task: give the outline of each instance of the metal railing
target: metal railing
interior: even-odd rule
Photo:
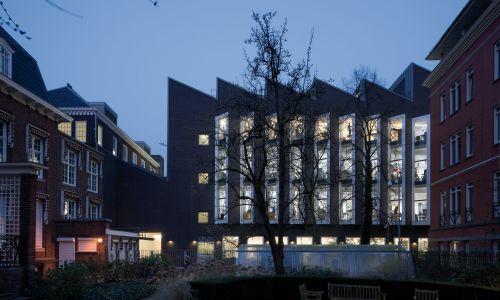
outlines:
[[[19,243],[19,235],[0,235],[0,267],[15,267],[19,266],[19,254],[20,250]]]

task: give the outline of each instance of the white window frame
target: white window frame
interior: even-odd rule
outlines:
[[[473,136],[474,126],[473,124],[469,124],[466,128],[466,158],[473,156],[473,150],[474,152],[473,145],[473,140],[474,142]]]
[[[457,132],[450,137],[450,156],[449,165],[452,166],[458,164],[460,161],[460,159],[461,137],[460,132]]]
[[[87,218],[90,219],[99,219],[100,217],[100,211],[101,205],[91,202],[88,203],[87,212]]]
[[[112,150],[112,154],[115,156],[117,156],[118,150],[118,141],[116,137],[114,135],[112,141],[113,142],[112,146],[113,146]]]
[[[470,181],[466,183],[466,198],[465,217],[465,221],[466,223],[470,223],[472,220],[473,199],[474,191],[474,187],[472,182]]]
[[[14,51],[13,50],[7,42],[1,38],[0,39],[0,74],[1,74],[8,77],[8,78],[12,78],[12,59]]]
[[[214,204],[214,222],[217,224],[228,222],[228,194],[227,171],[228,162],[227,148],[229,129],[229,113],[224,113],[215,117],[215,141],[214,145],[215,151],[215,158],[214,167],[215,173],[214,196],[215,203]],[[222,161],[219,157],[219,152],[226,152],[226,156],[221,158],[225,159]],[[224,165],[220,171],[218,165],[222,162]],[[220,192],[224,191],[223,197],[220,196]],[[221,122],[224,118],[226,122]],[[220,205],[222,201],[224,205]],[[224,142],[220,143],[222,139]]]
[[[78,121],[75,121],[75,138],[79,141],[86,143],[87,139],[87,121],[83,121],[82,120]]]
[[[64,197],[63,210],[63,217],[66,219],[77,219],[79,216],[79,211],[78,207],[79,201],[76,199]],[[70,214],[70,206],[74,206],[73,209],[73,213]]]
[[[450,224],[452,225],[456,225],[461,223],[461,209],[460,205],[461,199],[461,188],[459,185],[452,187],[449,192],[450,194]],[[456,219],[451,218],[452,214]]]
[[[446,119],[446,97],[444,94],[440,96],[440,122],[444,122]]]
[[[99,187],[99,162],[93,159],[89,159],[88,164],[88,190],[95,193],[98,193]],[[94,182],[96,183],[94,185],[93,181]]]
[[[146,168],[146,164],[145,160],[141,158],[140,160],[141,162],[141,167],[145,169]]]
[[[72,186],[76,186],[77,180],[77,165],[78,155],[75,151],[70,150],[65,147],[63,153],[63,183]],[[73,164],[70,160],[70,156],[74,154],[74,162]],[[73,180],[71,180],[71,174],[73,174]]]
[[[460,110],[461,94],[461,87],[460,80],[456,80],[450,87],[450,111],[449,115],[451,116],[452,115]]]
[[[440,170],[444,170],[446,166],[445,162],[446,154],[446,144],[445,142],[441,142],[440,145]]]
[[[473,68],[470,68],[466,73],[466,103],[471,102],[469,101],[473,100],[474,86],[474,72]]]
[[[37,135],[28,132],[27,150],[28,156],[28,161],[36,163],[40,165],[44,165],[45,151],[45,145],[46,139]],[[38,179],[43,179],[43,169],[39,169],[38,172]],[[35,141],[39,141],[39,149],[35,149]]]
[[[137,165],[138,163],[138,158],[136,153],[134,151],[132,154],[132,160],[133,164]]]
[[[128,162],[128,146],[124,144],[122,146],[122,159],[123,161]]]

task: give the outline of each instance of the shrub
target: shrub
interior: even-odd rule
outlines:
[[[46,277],[38,282],[34,289],[34,296],[39,299],[47,299],[64,300],[79,299],[81,291],[88,285],[96,283],[96,277],[90,273],[87,265],[80,263],[70,263],[58,268],[53,269],[49,271]]]
[[[105,283],[89,286],[82,291],[80,299],[85,300],[104,300],[115,299],[132,300],[141,299],[150,295],[154,290],[142,281],[124,281],[122,282],[115,282]]]

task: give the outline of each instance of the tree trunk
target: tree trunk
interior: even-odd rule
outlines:
[[[367,144],[366,149],[368,151],[364,154],[365,166],[364,170],[365,180],[364,184],[363,215],[363,222],[361,228],[361,233],[360,244],[369,244],[371,235],[373,210],[372,187],[372,173],[371,150],[371,146]],[[367,143],[371,143],[368,140]]]

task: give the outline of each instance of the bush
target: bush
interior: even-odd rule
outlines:
[[[124,281],[122,282],[116,282],[106,283],[90,286],[84,289],[81,294],[81,299],[86,300],[104,300],[115,299],[132,300],[141,299],[150,295],[154,290],[142,281]]]
[[[71,264],[66,264],[62,267],[53,269],[49,271],[46,277],[38,282],[34,289],[34,296],[39,299],[47,299],[64,300],[79,299],[81,291],[88,285],[96,283],[96,277],[89,270],[86,264],[79,263],[69,263]]]

